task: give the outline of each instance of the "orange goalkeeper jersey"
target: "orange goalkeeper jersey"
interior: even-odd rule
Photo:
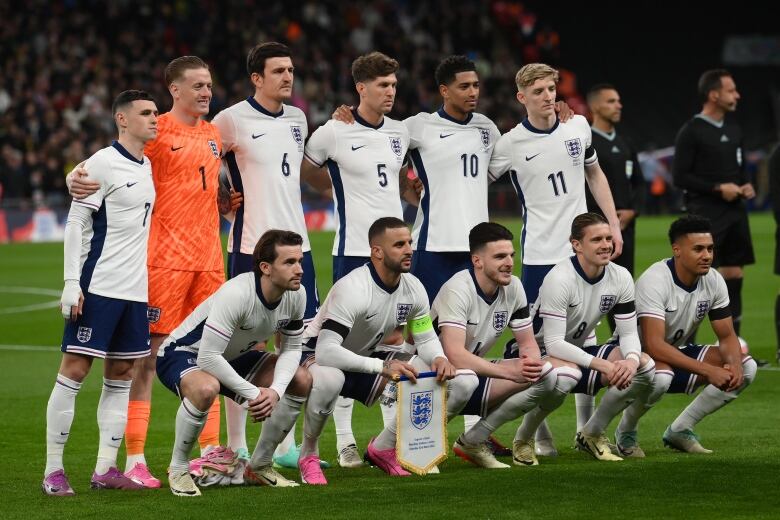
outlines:
[[[223,258],[219,230],[219,215],[217,203],[218,182],[220,163],[221,142],[217,128],[213,124],[200,120],[196,126],[188,126],[175,119],[172,114],[167,113],[158,118],[158,136],[146,144],[144,152],[150,160],[156,193],[156,202],[151,223],[148,251],[148,265],[183,271],[214,271],[223,269]]]

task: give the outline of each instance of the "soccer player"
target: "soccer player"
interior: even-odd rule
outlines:
[[[555,370],[549,360],[542,361],[540,351],[533,334],[529,308],[520,280],[512,274],[514,250],[512,243],[514,237],[508,229],[496,223],[480,223],[470,231],[469,242],[472,255],[472,267],[457,273],[444,284],[432,304],[431,314],[445,353],[457,369],[472,369],[479,377],[479,384],[461,413],[475,414],[482,419],[454,442],[454,453],[484,468],[505,468],[510,466],[497,461],[488,444],[489,438],[497,428],[536,407],[540,400],[554,391],[559,376],[576,382],[581,373],[574,365],[558,362]],[[504,359],[492,364],[483,358],[508,325],[522,351],[520,359]],[[533,464],[533,447],[520,443],[514,443],[513,462],[518,465]]]
[[[769,158],[768,164],[769,184],[769,194],[773,210],[773,214],[776,225],[775,238],[775,251],[774,274],[780,275],[780,144],[772,152]],[[776,361],[780,364],[780,293],[778,293],[775,302],[775,323],[777,343]]]
[[[307,303],[304,324],[312,320],[318,310],[319,302],[315,273],[301,199],[301,164],[308,127],[305,114],[298,108],[284,103],[292,96],[294,70],[289,47],[276,42],[267,42],[255,46],[247,55],[247,72],[254,87],[254,95],[222,111],[214,118],[213,123],[219,130],[222,141],[224,161],[228,167],[230,184],[234,191],[243,195],[243,202],[234,215],[228,242],[228,278],[253,270],[252,251],[260,235],[269,229],[290,229],[303,237],[303,284],[306,289]],[[228,445],[241,457],[246,457],[247,450],[245,432],[246,410],[229,399],[225,399],[228,436]],[[319,176],[306,178],[321,192],[331,187],[327,174],[321,170],[314,170]],[[280,457],[295,449],[291,431],[289,446],[280,446]],[[291,462],[297,467],[297,452]]]
[[[610,421],[633,400],[652,391],[655,366],[653,360],[641,351],[637,330],[633,279],[626,269],[609,261],[613,248],[611,227],[601,214],[585,213],[576,217],[571,225],[571,246],[576,254],[557,264],[544,279],[536,305],[534,318],[540,321],[536,336],[550,355],[576,364],[582,369],[582,377],[571,392],[595,395],[603,386],[609,386],[593,415],[576,434],[576,446],[599,460],[618,461],[623,459],[610,452],[605,430]],[[564,401],[565,393],[548,400],[526,415],[517,433],[517,440],[529,442],[541,421]],[[603,316],[614,309],[615,313],[617,340],[600,346],[585,346],[585,341]]]
[[[158,137],[146,144],[144,153],[150,158],[157,197],[157,202],[150,232],[148,257],[149,279],[149,318],[151,334],[151,355],[136,364],[131,390],[125,443],[127,452],[126,475],[150,488],[160,488],[160,481],[152,475],[146,463],[144,452],[151,407],[151,394],[155,373],[156,353],[164,338],[205,299],[219,288],[224,280],[223,259],[219,234],[218,187],[221,143],[217,127],[201,119],[208,113],[212,92],[212,83],[208,65],[197,56],[184,56],[172,60],[165,68],[165,83],[173,99],[172,110],[159,118]],[[215,400],[200,442],[202,451],[219,444],[219,401]],[[68,176],[71,194],[78,198],[95,189],[95,185],[84,181],[84,172],[77,169]],[[226,212],[231,205],[240,201],[240,194],[231,201],[229,194],[222,192],[220,205]]]
[[[668,229],[674,257],[656,262],[641,275],[636,284],[637,311],[644,350],[656,361],[658,383],[649,395],[637,400],[626,409],[616,431],[618,446],[637,447],[637,425],[640,417],[667,392],[693,394],[697,386],[706,384],[705,388],[665,430],[662,440],[666,446],[690,453],[712,453],[701,445],[693,429],[703,419],[735,399],[755,379],[757,364],[750,355],[742,354],[739,342],[733,327],[728,291],[722,275],[712,268],[714,244],[711,224],[704,217],[690,215],[676,220]],[[718,346],[686,344],[686,340],[696,331],[705,316],[709,317],[712,328],[718,339]]]
[[[199,496],[200,492],[189,473],[189,454],[195,439],[204,425],[211,402],[221,394],[247,406],[254,420],[265,420],[258,443],[244,474],[244,481],[251,484],[287,487],[298,485],[275,471],[271,465],[273,450],[293,426],[311,387],[311,376],[299,365],[306,298],[306,290],[300,290],[303,273],[302,237],[293,231],[269,230],[261,236],[253,252],[253,271],[233,277],[196,308],[167,338],[158,354],[157,373],[164,385],[182,399],[176,418],[176,432],[169,474],[170,489],[176,496]],[[255,345],[277,332],[282,336],[278,355],[254,349]]]
[[[368,230],[371,253],[370,262],[340,279],[332,288],[315,319],[304,332],[304,363],[312,374],[312,389],[305,411],[304,433],[299,464],[303,482],[310,484],[327,484],[318,462],[318,439],[339,395],[353,398],[370,407],[382,393],[388,380],[404,374],[414,381],[419,370],[434,370],[440,381],[452,379],[448,384],[447,411],[450,417],[461,410],[477,386],[477,375],[461,375],[454,379],[455,370],[444,354],[431,322],[427,296],[421,283],[411,274],[412,242],[411,234],[403,221],[394,217],[384,217],[375,221]],[[366,455],[367,460],[392,476],[409,476],[396,459],[396,421],[390,421],[382,432],[368,444]],[[413,337],[419,357],[401,352],[380,351],[376,348],[385,336],[406,324]]]
[[[721,69],[705,71],[699,79],[698,88],[703,104],[702,110],[683,126],[677,135],[673,165],[673,175],[676,186],[685,190],[687,211],[710,218],[715,246],[713,265],[723,275],[728,291],[735,332],[739,335],[742,315],[742,300],[743,266],[753,264],[755,260],[750,233],[748,217],[744,202],[755,197],[755,190],[745,175],[743,136],[738,124],[726,118],[726,114],[735,111],[740,97],[733,78],[728,71]]]
[[[555,112],[556,85],[559,77],[558,71],[545,64],[533,63],[521,68],[516,75],[517,98],[527,111],[527,118],[501,138],[494,149],[490,165],[490,179],[495,180],[507,172],[522,204],[524,225],[521,239],[522,257],[521,279],[529,302],[535,302],[543,279],[554,265],[570,256],[571,248],[566,231],[575,217],[587,211],[585,192],[586,183],[610,225],[614,246],[613,259],[623,251],[620,224],[606,177],[600,167],[592,142],[591,130],[585,117],[576,115],[565,125],[560,124]],[[556,455],[547,424],[540,428],[536,443],[537,454]]]
[[[76,495],[64,471],[63,454],[74,416],[76,397],[95,357],[105,359],[103,385],[97,413],[100,434],[97,462],[90,486],[96,489],[142,489],[141,485],[131,480],[116,468],[117,452],[124,436],[134,360],[149,355],[149,326],[146,318],[147,298],[147,245],[155,193],[149,159],[144,154],[144,144],[157,136],[158,112],[154,100],[145,91],[130,90],[120,93],[114,101],[112,111],[118,130],[118,139],[89,158],[84,166],[100,189],[86,199],[72,201],[65,229],[64,246],[64,272],[65,284],[61,300],[61,311],[67,321],[61,347],[63,355],[56,381],[47,405],[47,456],[42,489],[46,495],[69,496]]]
[[[337,228],[333,248],[333,279],[334,283],[353,270],[367,264],[371,249],[367,240],[369,225],[379,218],[387,216],[402,218],[401,195],[410,196],[406,176],[400,174],[409,145],[409,132],[403,123],[385,116],[392,110],[396,93],[398,62],[378,51],[356,58],[352,65],[352,75],[361,101],[352,114],[357,124],[348,124],[332,119],[314,132],[305,147],[305,160],[302,166],[302,175],[316,175],[316,170],[326,165],[332,182]],[[339,404],[335,417],[340,466],[359,467],[362,463],[351,427],[352,402],[343,399]],[[388,348],[404,342],[399,333],[386,339]],[[385,409],[385,421],[392,420]]]

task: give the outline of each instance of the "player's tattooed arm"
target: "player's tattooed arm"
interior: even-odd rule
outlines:
[[[243,194],[235,191],[231,186],[230,187],[226,172],[222,171],[219,177],[219,186],[217,196],[217,203],[220,214],[227,215],[234,212],[239,208],[243,201]]]

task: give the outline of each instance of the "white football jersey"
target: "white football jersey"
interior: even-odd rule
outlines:
[[[394,288],[389,288],[382,282],[372,264],[369,263],[352,271],[334,284],[313,321],[309,324],[304,332],[304,350],[311,349],[311,343],[306,340],[317,337],[325,322],[331,320],[343,327],[343,347],[357,354],[368,356],[373,353],[384,337],[408,321],[429,314],[428,297],[422,284],[414,275],[407,273],[402,274],[399,285]]]
[[[413,229],[414,249],[422,251],[451,252],[464,252],[469,250],[468,233],[477,224],[488,221],[488,169],[493,150],[500,136],[500,132],[492,121],[482,114],[470,114],[465,121],[457,121],[441,109],[434,113],[422,113],[404,120],[410,135],[410,155],[413,166],[424,187]]]
[[[490,165],[491,180],[497,179],[508,171],[523,208],[522,263],[528,265],[553,265],[570,256],[572,252],[569,240],[571,222],[577,215],[587,212],[585,189],[585,165],[597,163],[597,156],[591,145],[591,128],[583,116],[576,115],[568,122],[561,125],[558,121],[548,132],[533,128],[527,119],[500,138],[493,153]]]
[[[730,303],[725,282],[721,274],[715,269],[710,269],[706,275],[700,277],[693,287],[686,286],[677,278],[674,268],[674,259],[670,258],[653,263],[636,281],[636,304],[638,317],[649,317],[665,320],[665,341],[678,348],[698,327],[706,315],[715,320],[730,316]]]
[[[538,299],[534,306],[534,316],[544,319],[566,320],[566,341],[578,347],[582,347],[585,341],[597,325],[600,319],[614,308],[617,314],[634,314],[634,282],[629,272],[623,267],[613,263],[608,264],[600,276],[594,279],[589,279],[582,269],[575,255],[558,263],[546,276],[541,286]],[[537,341],[541,346],[544,338],[544,328],[543,324],[536,334]]]
[[[466,331],[465,347],[476,356],[484,357],[508,326],[515,332],[531,327],[531,320],[526,294],[518,277],[512,276],[509,286],[499,286],[496,294],[491,297],[485,295],[479,287],[473,271],[469,269],[458,272],[443,285],[432,305],[431,316],[437,329],[446,326],[456,327]]]
[[[140,162],[121,145],[115,141],[111,146],[101,149],[88,159],[84,167],[92,180],[101,183],[98,191],[82,200],[72,200],[72,206],[84,206],[94,211],[92,229],[85,229],[82,236],[80,281],[82,289],[96,295],[132,301],[148,302],[147,248],[150,225],[155,199],[155,192],[150,161],[145,155]]]
[[[232,187],[243,194],[243,203],[236,213],[228,240],[228,251],[251,254],[260,236],[269,229],[278,229],[294,231],[303,237],[303,252],[311,249],[307,233],[301,199],[300,169],[308,128],[305,114],[297,107],[284,105],[279,113],[275,114],[264,109],[252,96],[220,112],[212,122],[218,127],[223,146],[223,160],[227,166]]]
[[[305,152],[307,159],[317,166],[327,165],[332,183],[335,208],[336,232],[332,255],[369,257],[368,230],[372,223],[382,217],[403,218],[399,186],[399,173],[409,146],[409,132],[402,122],[385,117],[379,126],[370,125],[353,111],[356,120],[355,124],[347,124],[333,120],[329,121],[314,132],[306,145]]]
[[[306,293],[303,287],[296,291],[286,291],[279,302],[270,305],[265,300],[260,289],[258,276],[253,272],[241,274],[223,284],[218,290],[199,305],[195,309],[166,339],[157,355],[163,357],[166,351],[172,348],[197,354],[200,348],[204,329],[208,329],[228,343],[222,355],[227,361],[233,360],[279,331],[289,335],[300,335],[303,329],[303,316],[306,304]]]

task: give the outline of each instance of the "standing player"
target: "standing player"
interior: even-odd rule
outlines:
[[[702,111],[685,124],[677,135],[673,167],[674,182],[678,187],[686,190],[686,203],[688,211],[706,217],[712,222],[715,253],[713,264],[722,274],[728,289],[734,328],[738,336],[740,332],[742,309],[741,293],[743,280],[743,266],[753,264],[754,256],[747,213],[743,200],[755,198],[755,191],[745,175],[743,137],[741,129],[736,123],[726,119],[726,114],[735,111],[740,97],[731,74],[727,70],[717,69],[704,72],[699,80],[698,89],[703,103]]]
[[[626,409],[615,434],[618,446],[621,450],[638,448],[637,429],[638,419],[661,398],[665,391],[692,394],[699,385],[708,384],[702,391],[663,433],[663,444],[689,453],[712,453],[701,445],[693,429],[698,422],[735,399],[755,379],[757,364],[751,357],[741,353],[738,339],[733,328],[727,288],[720,273],[712,269],[714,243],[710,221],[698,216],[687,216],[674,221],[668,231],[674,257],[656,262],[641,275],[636,285],[637,309],[644,350],[656,361],[658,385],[643,399],[638,399]],[[686,344],[686,340],[696,331],[706,315],[718,339],[718,347]]]
[[[256,45],[247,55],[247,70],[255,90],[254,95],[222,111],[214,118],[213,123],[219,130],[222,141],[224,160],[228,168],[230,185],[237,192],[243,194],[243,204],[235,211],[228,243],[228,278],[253,270],[252,251],[260,235],[269,229],[286,229],[294,231],[303,237],[303,282],[307,295],[307,306],[303,321],[308,324],[320,307],[314,268],[301,199],[301,165],[308,128],[306,117],[301,109],[284,103],[292,94],[294,71],[289,48],[275,41]],[[246,410],[229,399],[225,399],[229,446],[242,458],[247,454],[245,431]],[[320,184],[315,186],[321,191],[330,188],[326,173],[316,170],[320,175]],[[293,432],[288,446],[280,446],[281,456],[294,449]],[[309,177],[309,182],[316,182],[317,178]],[[297,465],[297,453],[292,462]]]
[[[356,59],[352,65],[352,74],[360,100],[359,106],[352,112],[357,125],[331,120],[314,132],[306,145],[302,175],[315,175],[317,169],[326,165],[332,182],[337,228],[333,248],[333,279],[334,283],[353,270],[368,263],[371,249],[367,240],[369,225],[379,218],[389,216],[402,218],[401,195],[407,192],[406,176],[400,174],[409,145],[409,132],[402,122],[386,117],[393,107],[396,91],[398,62],[379,52],[373,52]],[[343,399],[336,410],[335,417],[340,466],[356,467],[362,464],[351,427],[352,402]],[[402,343],[400,334],[386,339],[392,345]],[[385,420],[393,420],[388,414]]]
[[[777,145],[769,157],[768,165],[769,181],[769,194],[773,210],[774,219],[776,224],[775,237],[775,252],[774,275],[780,275],[780,145]],[[775,302],[775,323],[777,343],[777,349],[776,360],[780,365],[780,293],[778,293]]]
[[[182,399],[176,418],[176,434],[169,474],[171,491],[178,496],[199,496],[200,492],[189,473],[189,455],[193,442],[203,427],[210,404],[220,393],[240,403],[245,403],[254,420],[264,422],[261,434],[243,480],[251,484],[288,487],[297,485],[274,470],[271,464],[273,450],[293,426],[311,387],[311,377],[299,365],[306,298],[306,290],[300,290],[303,271],[302,236],[290,231],[269,230],[261,236],[253,252],[253,272],[241,274],[225,283],[220,289],[197,307],[167,338],[158,355],[157,372],[164,385]],[[253,348],[259,343],[275,333],[280,333],[279,356]]]
[[[598,163],[598,158],[591,144],[591,131],[585,117],[575,115],[567,125],[560,125],[555,112],[556,85],[559,77],[558,71],[544,64],[534,63],[523,66],[516,74],[517,98],[527,111],[528,117],[500,139],[495,148],[490,165],[490,176],[493,181],[508,171],[523,208],[522,255],[522,280],[529,302],[535,302],[543,279],[554,265],[570,256],[571,248],[566,231],[575,217],[587,211],[585,192],[586,183],[610,225],[614,247],[613,258],[619,256],[622,250],[621,230],[608,182]],[[537,454],[552,455],[556,453],[549,430],[545,424],[540,429],[536,444]]]
[[[112,111],[119,133],[118,140],[89,158],[84,166],[99,187],[98,191],[83,200],[73,200],[67,220],[64,239],[65,283],[61,302],[66,324],[61,348],[63,355],[56,382],[47,405],[47,457],[42,488],[45,495],[70,496],[75,494],[65,474],[62,457],[74,416],[76,396],[96,357],[105,359],[103,386],[97,413],[100,435],[97,463],[90,485],[97,489],[138,489],[143,488],[116,469],[116,458],[125,430],[133,364],[136,359],[149,355],[149,330],[146,318],[147,296],[147,247],[151,214],[155,201],[155,194],[150,163],[144,155],[144,144],[157,136],[158,112],[154,101],[145,91],[123,91],[114,101]]]
[[[623,460],[610,452],[605,430],[610,421],[634,399],[649,392],[652,388],[655,366],[653,360],[641,351],[637,330],[633,279],[626,269],[609,261],[613,249],[611,228],[603,216],[592,212],[576,216],[571,225],[571,244],[576,254],[558,263],[544,279],[535,308],[535,317],[541,320],[536,335],[551,356],[577,364],[582,370],[582,378],[571,391],[594,395],[603,387],[609,385],[594,414],[576,434],[576,446],[599,460],[614,461]],[[517,433],[516,441],[530,442],[537,427],[546,416],[563,402],[565,393],[540,403],[539,407],[526,415]],[[618,341],[598,346],[584,346],[585,342],[602,317],[614,309]]]
[[[224,279],[217,201],[221,142],[217,128],[200,118],[208,114],[212,91],[212,83],[208,65],[196,56],[185,56],[172,60],[165,68],[165,83],[174,100],[171,111],[160,117],[158,137],[146,145],[144,152],[151,160],[157,200],[150,232],[148,261],[149,275],[149,318],[151,334],[151,355],[136,364],[130,396],[126,437],[127,460],[126,473],[131,478],[147,487],[158,488],[161,482],[151,475],[145,460],[144,450],[149,420],[157,351],[164,338],[198,305],[219,288]],[[200,441],[202,450],[219,444],[219,401],[215,400]],[[72,178],[71,193],[79,197],[94,187],[80,181],[83,172],[76,171]],[[226,211],[232,202],[224,193],[220,204]]]
[[[383,217],[372,223],[367,234],[371,252],[370,262],[352,272],[335,283],[317,316],[304,333],[304,362],[313,377],[312,389],[305,411],[304,434],[299,463],[303,482],[311,484],[328,484],[318,464],[318,439],[339,395],[359,400],[370,407],[383,392],[387,380],[405,374],[413,383],[418,371],[433,370],[441,382],[455,377],[455,370],[444,354],[431,322],[428,300],[422,285],[411,273],[412,243],[411,235],[404,221],[394,217]],[[390,421],[381,433],[369,443],[366,453],[367,460],[392,476],[409,476],[396,459],[396,421]],[[448,383],[447,412],[450,417],[459,412],[477,387],[477,376],[461,375]],[[412,356],[403,352],[378,351],[377,347],[385,337],[405,324],[413,337],[420,356]]]

